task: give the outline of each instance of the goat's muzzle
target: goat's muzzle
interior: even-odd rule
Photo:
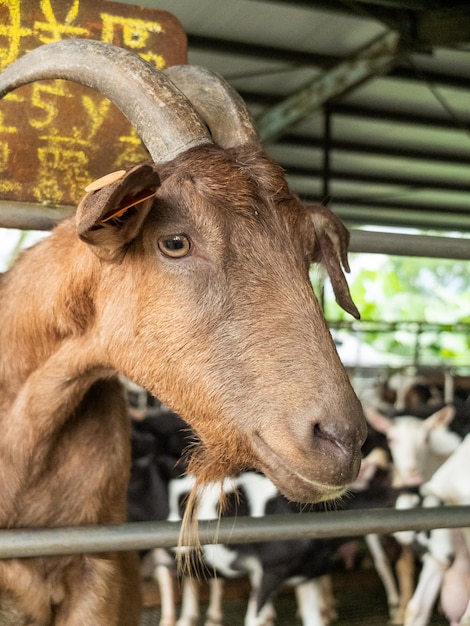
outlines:
[[[252,445],[259,462],[259,469],[271,479],[285,496],[293,501],[310,503],[339,498],[355,479],[360,469],[361,451],[366,435],[366,429],[361,407],[358,401],[347,417],[340,420],[294,420],[296,427],[285,435],[283,440],[279,436],[271,438],[265,434],[255,433],[252,439]],[[297,426],[302,422],[302,427]]]

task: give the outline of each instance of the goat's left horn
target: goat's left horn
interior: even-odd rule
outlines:
[[[254,121],[244,101],[238,93],[222,76],[203,67],[190,65],[170,66],[163,71],[171,80],[185,95],[208,126],[214,142],[225,149],[239,146],[249,143],[260,143],[260,138],[256,129]]]
[[[204,123],[190,102],[163,72],[156,69],[137,55],[119,47],[94,40],[78,39],[68,39],[38,47],[23,56],[6,68],[0,75],[0,98],[17,88],[37,80],[46,79],[66,79],[91,87],[110,99],[129,120],[135,128],[155,163],[168,161],[192,147],[213,142]]]

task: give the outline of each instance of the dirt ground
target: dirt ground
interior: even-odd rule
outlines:
[[[386,626],[388,622],[388,617],[385,594],[380,581],[373,570],[368,570],[347,574],[338,574],[333,577],[333,585],[337,605],[338,619],[334,622],[334,626]],[[224,599],[224,626],[243,626],[249,588],[246,580],[226,581]],[[279,594],[274,603],[277,614],[277,626],[303,626],[296,613],[296,602],[292,590],[286,589]],[[140,626],[158,626],[160,615],[158,590],[152,585],[148,585],[146,589],[146,601],[149,606],[145,610]],[[202,590],[201,617],[199,625],[204,625],[203,617],[206,606],[207,588],[203,585]],[[442,626],[449,624],[436,610],[431,625],[436,626]]]

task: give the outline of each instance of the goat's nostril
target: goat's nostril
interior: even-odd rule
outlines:
[[[325,451],[329,449],[332,453],[335,447],[338,452],[338,448],[342,449],[343,447],[337,432],[334,428],[328,428],[328,425],[320,422],[315,422],[312,426],[313,446],[319,446]]]
[[[334,436],[318,422],[313,424],[312,432],[313,438],[313,443],[315,447],[319,445],[322,447],[330,445],[337,444]]]

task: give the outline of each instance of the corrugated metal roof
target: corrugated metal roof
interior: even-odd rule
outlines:
[[[358,50],[390,30],[399,32],[404,49],[383,75],[371,73],[363,83],[308,112],[293,125],[284,127],[274,140],[265,141],[268,151],[286,168],[291,185],[306,201],[319,202],[327,192],[331,197],[331,206],[350,225],[394,225],[470,232],[470,6],[466,0],[309,0],[130,0],[135,4],[169,11],[179,19],[188,36],[190,63],[203,65],[224,75],[244,97],[256,118],[264,115],[279,103],[319,77],[327,77],[330,70],[356,54]]]

